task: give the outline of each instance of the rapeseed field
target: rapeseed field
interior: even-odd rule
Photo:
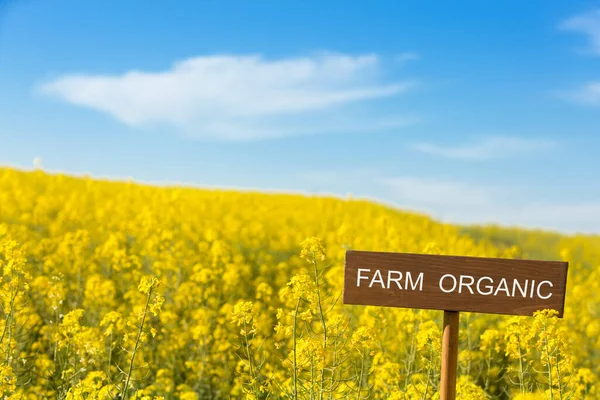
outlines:
[[[4,399],[432,399],[438,398],[442,311],[342,305],[344,255],[347,249],[514,258],[537,258],[569,261],[569,276],[564,319],[558,319],[551,310],[537,313],[535,317],[517,317],[461,313],[458,399],[600,399],[600,236],[570,236],[514,229],[461,227],[439,223],[425,216],[396,210],[363,200],[152,186],[1,168],[0,173],[0,358],[0,397]]]

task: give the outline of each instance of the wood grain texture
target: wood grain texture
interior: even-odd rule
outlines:
[[[440,400],[454,400],[456,396],[457,361],[458,357],[459,318],[459,312],[453,311],[445,311],[444,314],[442,338],[441,374],[440,379]]]
[[[454,256],[448,256],[402,253],[373,252],[349,250],[346,254],[343,303],[352,304],[474,312],[519,315],[531,315],[536,311],[548,308],[558,310],[559,318],[563,316],[568,264],[564,262]],[[465,286],[446,294],[440,289],[439,280],[446,274],[451,274],[459,281],[461,275],[465,275],[464,282],[468,284],[470,275],[474,281],[470,287],[474,294]],[[486,285],[493,286],[495,291],[503,278],[506,279],[509,291],[517,296],[506,295],[506,290],[486,295],[480,293],[489,291]],[[523,297],[521,291],[512,287],[515,278],[522,287],[527,282],[527,296]],[[423,283],[415,290],[411,290],[420,273],[423,273]],[[443,287],[447,290],[452,289],[452,278],[445,278]],[[384,285],[377,278],[371,286],[371,280],[379,269]],[[476,284],[482,277],[482,290],[478,291]],[[529,297],[531,285],[536,288],[533,297]],[[539,287],[539,297],[536,289],[541,281],[550,281]],[[409,283],[404,280],[409,272],[412,278]],[[387,282],[388,274],[393,278],[391,282]],[[358,280],[360,268],[362,279]],[[403,275],[400,280],[397,271]],[[546,299],[540,297],[546,297],[551,293],[550,297]]]

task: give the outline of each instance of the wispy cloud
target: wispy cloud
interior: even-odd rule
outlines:
[[[593,106],[600,106],[600,81],[593,82],[589,82],[576,90],[571,92],[566,95],[566,97],[577,102]]]
[[[391,192],[394,199],[413,205],[429,206],[442,204],[447,205],[480,206],[489,204],[493,199],[502,193],[499,189],[491,187],[479,187],[459,182],[417,178],[413,177],[388,177],[376,179],[378,183],[388,188]]]
[[[415,52],[405,52],[397,55],[394,58],[395,61],[400,64],[405,64],[411,61],[421,60],[421,55]]]
[[[496,184],[485,184],[459,179],[440,179],[418,176],[397,176],[384,174],[374,168],[358,170],[316,171],[303,174],[298,184],[304,187],[304,193],[315,193],[315,187],[327,188],[320,194],[335,195],[346,199],[346,193],[353,193],[353,198],[366,199],[410,211],[423,213],[443,222],[462,224],[496,224],[556,230],[568,233],[600,233],[600,201],[575,201],[561,195],[570,191],[557,186],[555,194],[551,199],[544,193],[536,193],[537,189],[529,185],[519,186]]]
[[[472,208],[465,206],[432,213],[441,220],[455,223],[468,224],[500,224],[506,226],[515,226],[545,229],[560,231],[564,233],[579,233],[600,234],[600,202],[547,203],[537,202],[526,202],[519,205],[508,205],[497,202],[493,202],[484,207]]]
[[[243,140],[311,133],[338,131],[368,131],[389,129],[415,122],[409,117],[399,117],[369,113],[361,116],[342,118],[339,112],[345,106],[370,100],[392,97],[407,91],[415,84],[409,81],[389,82],[384,79],[383,66],[377,55],[348,55],[333,53],[323,53],[308,57],[268,60],[259,55],[238,56],[228,55],[201,56],[177,62],[169,70],[157,72],[132,70],[120,75],[94,75],[76,74],[63,76],[39,86],[41,92],[73,104],[106,113],[128,125],[137,126],[156,124],[168,124],[182,129],[189,135],[201,138]]]
[[[555,147],[556,143],[552,141],[503,136],[491,136],[489,137],[482,137],[475,139],[472,143],[468,143],[452,146],[429,143],[417,143],[413,145],[415,149],[424,153],[455,159],[474,160],[485,160],[508,157],[530,153],[549,150]]]
[[[586,49],[585,53],[597,56],[600,56],[600,8],[569,18],[561,24],[561,29],[582,33],[588,36],[590,41],[589,47]],[[559,95],[563,98],[587,105],[596,106],[600,106],[600,81],[591,81],[582,85],[575,90],[560,93]]]
[[[582,33],[588,36],[590,41],[589,49],[586,51],[599,56],[600,56],[600,9],[596,9],[585,13],[574,16],[563,22],[560,26],[562,29],[575,32]]]
[[[557,230],[569,233],[581,232],[600,233],[600,202],[565,202],[557,198],[555,202],[544,202],[536,201],[536,196],[524,189],[501,186],[481,185],[470,182],[427,179],[416,177],[389,177],[387,178],[373,178],[388,191],[384,196],[386,203],[395,205],[405,209],[424,212],[441,221],[464,224],[484,224],[491,223]]]

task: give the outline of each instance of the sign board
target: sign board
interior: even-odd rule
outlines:
[[[536,310],[553,309],[558,311],[559,317],[563,316],[568,262],[523,260],[492,258],[357,251],[350,250],[346,252],[343,304],[351,304],[488,313],[520,315],[532,315]]]

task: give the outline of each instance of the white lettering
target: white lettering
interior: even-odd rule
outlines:
[[[446,274],[441,277],[439,282],[439,286],[442,291],[446,293],[450,293],[454,291],[455,290],[457,285],[457,281],[455,277],[453,275],[449,274]],[[452,289],[448,290],[444,289],[443,284],[443,282],[446,277],[450,277],[453,281],[453,285]]]
[[[411,273],[407,271],[406,275],[406,279],[405,286],[408,290],[409,286],[410,286],[412,290],[416,290],[417,286],[418,283],[419,285],[419,291],[422,291],[423,287],[424,274],[423,272],[419,273],[418,278],[417,276],[416,282],[413,282]]]
[[[511,297],[510,294],[507,283],[506,278],[502,278],[499,285],[498,286],[495,291],[494,296],[498,296],[497,295],[500,291],[504,291],[508,297]]]
[[[525,280],[524,288],[522,288],[518,280],[514,278],[512,292],[512,297],[515,297],[516,288],[518,287],[519,292],[521,293],[522,297],[527,297],[527,289],[529,281],[530,280]]]
[[[466,275],[460,275],[459,293],[462,293],[462,290],[463,286],[467,287],[470,293],[473,294],[474,294],[473,290],[472,290],[471,286],[474,282],[474,278],[472,276]],[[469,283],[465,283],[463,279],[467,278],[471,281]]]
[[[551,292],[546,296],[542,296],[540,292],[540,289],[542,285],[547,284],[551,287],[553,287],[553,284],[549,281],[544,281],[540,282],[537,288],[537,295],[542,299],[547,299],[551,297],[552,296],[552,292]]]
[[[370,269],[363,269],[359,268],[357,272],[357,287],[360,287],[360,281],[363,279],[367,279],[369,278],[365,276],[361,276],[361,272],[370,272]]]
[[[492,294],[493,290],[493,286],[491,285],[485,285],[484,288],[487,289],[487,292],[482,292],[481,287],[481,282],[484,280],[488,280],[492,285],[493,283],[493,282],[492,278],[485,276],[480,278],[479,278],[477,282],[477,292],[482,295],[488,295]]]
[[[402,273],[398,271],[396,271],[390,270],[389,272],[388,270],[387,285],[388,290],[390,287],[390,282],[395,282],[397,286],[401,291],[402,289],[402,288],[400,284],[400,280],[402,279]],[[396,278],[392,278],[392,274],[396,274],[397,276]]]
[[[375,282],[380,284],[382,288],[386,288],[382,275],[380,271],[381,270],[376,270],[376,271],[371,281],[369,287],[371,288]]]
[[[385,279],[381,270],[376,269],[372,276],[370,275],[371,269],[358,268],[357,271],[357,279],[356,281],[357,287],[361,287],[361,281],[366,280],[370,281],[368,287],[371,288],[375,285],[381,286],[384,289],[391,289],[394,283],[399,290],[416,290],[423,291],[424,275],[422,271],[415,279],[411,273],[392,270],[387,270],[387,276]],[[403,277],[405,280],[405,287],[402,286]]]

